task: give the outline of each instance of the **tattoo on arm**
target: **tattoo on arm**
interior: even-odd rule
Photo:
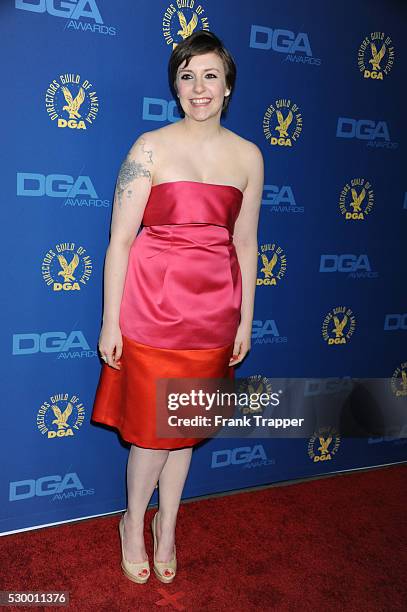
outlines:
[[[116,186],[116,194],[119,207],[121,207],[123,195],[126,190],[127,196],[130,197],[133,191],[129,187],[136,178],[143,177],[151,178],[151,172],[143,163],[133,160],[127,157],[122,164],[118,176]],[[144,149],[145,140],[141,138],[140,142],[141,148],[146,157],[146,163],[151,164],[153,163],[152,158],[152,151]]]
[[[147,159],[146,158],[147,163],[153,163],[152,160],[152,150],[146,150],[144,146],[145,144],[145,139],[141,137],[140,141],[142,152],[146,155]]]

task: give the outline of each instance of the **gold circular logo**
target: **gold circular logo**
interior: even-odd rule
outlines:
[[[252,401],[253,396],[258,396],[264,393],[270,394],[273,392],[270,380],[266,377],[259,375],[253,375],[237,381],[236,390],[239,396],[247,397],[247,402],[245,401],[244,405],[239,405],[239,410],[242,415],[262,414],[267,407],[260,402]]]
[[[276,146],[291,147],[298,139],[302,131],[302,117],[298,105],[288,99],[278,99],[266,109],[263,119],[263,130],[265,137],[272,146]]]
[[[374,204],[374,194],[371,183],[363,178],[353,178],[350,182],[346,183],[341,192],[339,200],[339,205],[340,211],[346,220],[364,220],[367,215],[371,212]]]
[[[209,24],[204,7],[199,3],[194,0],[177,0],[169,5],[163,14],[162,29],[163,35],[167,45],[172,45],[172,50],[181,42],[190,36],[194,31],[201,30],[209,31]]]
[[[372,32],[363,39],[358,51],[358,67],[364,78],[376,80],[383,80],[384,76],[388,75],[394,63],[394,48],[391,38],[383,32]]]
[[[99,111],[99,99],[93,83],[77,74],[73,73],[68,73],[60,75],[50,83],[46,91],[45,98],[45,105],[48,115],[51,120],[56,122],[57,127],[62,129],[66,128],[78,130],[85,130],[94,123]]]
[[[329,345],[340,345],[348,343],[354,331],[356,324],[356,320],[351,309],[344,306],[338,306],[326,315],[322,327],[322,332],[323,338],[327,343]]]
[[[318,428],[318,431],[313,433],[308,443],[308,456],[314,463],[332,460],[339,448],[340,442],[340,437],[335,428],[329,426]]]
[[[391,387],[394,394],[398,397],[403,397],[407,396],[407,362],[403,362],[399,367],[397,367],[392,376],[391,381]]]
[[[82,425],[85,417],[85,410],[77,395],[70,395],[67,393],[62,393],[51,396],[48,401],[44,401],[37,413],[37,426],[41,434],[50,439],[74,436]]]
[[[80,291],[87,283],[92,273],[93,265],[92,260],[83,246],[78,246],[73,242],[67,242],[58,244],[47,252],[42,263],[42,276],[47,286],[51,287],[53,291]]]
[[[257,285],[265,285],[269,286],[276,285],[278,281],[280,281],[285,274],[287,265],[286,256],[282,248],[274,243],[269,243],[260,245],[260,251],[258,251],[258,255],[260,258],[260,268],[257,280]]]

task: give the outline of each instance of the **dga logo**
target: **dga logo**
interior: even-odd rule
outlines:
[[[37,414],[37,424],[39,431],[49,439],[63,437],[74,436],[82,425],[85,417],[85,408],[76,395],[69,396],[66,392],[50,397],[49,401],[45,401],[41,406]]]
[[[394,394],[398,397],[403,397],[407,396],[407,362],[403,362],[399,367],[398,366],[392,376],[391,383],[391,387]]]
[[[116,35],[116,28],[111,26],[105,26],[97,4],[95,0],[58,0],[15,0],[15,8],[35,13],[47,13],[52,16],[65,18],[70,20],[65,28],[108,35]]]
[[[317,379],[317,378],[305,380],[304,389],[304,397],[316,397],[324,395],[343,393],[351,393],[354,388],[353,380],[354,381],[358,379],[347,377],[341,378],[329,378]]]
[[[273,185],[264,185],[263,192],[262,205],[267,207],[271,212],[284,213],[304,213],[304,206],[298,206],[295,199],[292,187],[288,185],[279,186]]]
[[[386,433],[384,436],[376,437],[372,437],[368,438],[368,444],[372,444],[391,443],[395,446],[403,445],[407,444],[407,425],[403,425],[401,428],[395,427],[386,428]]]
[[[253,344],[280,344],[289,342],[287,336],[281,336],[276,323],[275,320],[267,319],[269,320],[254,320],[252,324],[252,336]]]
[[[376,121],[368,119],[356,119],[348,117],[338,117],[336,136],[339,138],[365,140],[368,147],[394,149],[398,147],[398,143],[390,141],[390,135],[388,126],[386,121]]]
[[[29,479],[10,482],[9,489],[9,501],[12,502],[37,497],[52,496],[51,501],[63,501],[67,499],[72,498],[94,495],[95,489],[85,489],[79,478],[78,474],[74,472],[63,475],[54,475],[44,476],[37,479]]]
[[[239,405],[239,412],[244,415],[249,415],[256,414],[261,415],[267,406],[260,403],[260,402],[250,405],[250,397],[252,394],[257,396],[263,393],[271,394],[273,391],[270,379],[260,375],[252,375],[254,376],[245,377],[240,383],[237,379],[236,389],[236,393],[243,394],[248,398],[246,405]]]
[[[324,320],[322,327],[322,332],[323,338],[327,343],[329,345],[347,344],[349,341],[354,331],[356,324],[356,320],[351,309],[344,306],[338,306],[328,313]]]
[[[90,349],[90,347],[82,331],[77,330],[67,333],[60,331],[39,333],[27,333],[13,334],[13,343],[12,354],[20,356],[42,353],[48,354],[53,353],[58,353],[57,359],[66,359],[96,357],[97,355],[96,351]]]
[[[287,262],[286,261],[286,256],[281,248],[274,243],[262,244],[258,253],[260,257],[262,266],[259,271],[263,276],[258,275],[257,280],[257,285],[276,285],[284,275],[286,271]]]
[[[162,29],[164,38],[167,44],[172,46],[173,49],[181,42],[190,36],[196,30],[205,30],[210,31],[208,19],[205,14],[205,10],[201,4],[197,4],[195,0],[176,0],[176,2],[170,4],[166,10],[163,17],[163,25]]]
[[[67,73],[60,76],[49,84],[45,97],[45,104],[48,115],[52,121],[57,120],[57,124],[58,128],[68,128],[80,130],[86,130],[88,126],[92,125],[99,112],[99,103],[98,96],[93,84],[86,79],[82,79],[79,74]]]
[[[45,283],[55,291],[79,291],[81,287],[86,285],[92,273],[93,264],[90,256],[86,254],[86,249],[81,246],[77,247],[75,243],[60,243],[55,246],[55,249],[50,249],[44,257],[42,265],[42,275]]]
[[[273,29],[268,27],[257,25],[251,25],[250,40],[249,47],[264,50],[271,50],[280,53],[286,54],[284,61],[289,61],[293,63],[300,63],[312,65],[321,65],[321,60],[313,57],[308,34],[304,32],[295,33],[291,31],[283,29]]]
[[[272,146],[292,146],[298,139],[302,131],[302,116],[297,105],[288,99],[277,99],[275,103],[269,106],[266,111],[263,120],[263,131],[266,138]]]
[[[389,74],[394,62],[394,49],[391,38],[383,32],[373,32],[364,38],[358,50],[358,66],[361,73],[363,73],[364,78],[368,78],[376,80],[383,80],[384,76]]]
[[[374,204],[374,194],[371,183],[363,178],[353,178],[350,182],[346,183],[341,192],[339,200],[339,205],[340,211],[346,220],[364,220],[367,215],[371,212]]]
[[[45,175],[37,173],[17,172],[17,196],[30,197],[38,197],[65,198],[64,206],[79,207],[109,207],[111,201],[100,199],[89,176],[79,176],[75,179],[73,176],[62,174],[53,174]]]
[[[342,273],[347,273],[347,277],[356,279],[363,278],[378,278],[378,271],[372,271],[369,259],[367,254],[356,255],[354,254],[322,254],[320,260],[320,264],[319,273],[333,273],[337,272]]]
[[[255,468],[275,464],[275,460],[268,458],[263,445],[258,444],[252,447],[239,447],[232,449],[225,449],[212,452],[211,468],[221,468],[238,465],[247,468]]]
[[[395,313],[387,314],[385,316],[384,331],[389,331],[402,330],[407,331],[407,313],[403,313],[399,314]]]
[[[337,431],[332,427],[322,427],[310,437],[308,444],[308,457],[315,463],[322,461],[328,461],[333,459],[339,448],[340,442],[340,437]]]
[[[156,98],[144,97],[143,101],[142,118],[144,120],[162,122],[169,122],[174,123],[181,118],[178,111],[176,102],[173,100],[168,101],[160,98]]]

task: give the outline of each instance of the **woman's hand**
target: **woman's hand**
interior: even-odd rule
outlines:
[[[232,357],[231,357],[229,362],[229,366],[233,366],[242,361],[245,357],[251,347],[251,323],[250,326],[241,322],[238,328],[234,344]]]
[[[101,357],[106,364],[115,369],[120,370],[120,360],[122,353],[123,342],[120,327],[116,324],[111,324],[103,323],[98,345]]]

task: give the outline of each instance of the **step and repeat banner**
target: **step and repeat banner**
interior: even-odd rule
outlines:
[[[96,351],[102,315],[102,278],[117,171],[132,144],[141,133],[180,119],[167,82],[167,62],[173,46],[199,28],[216,33],[234,55],[238,70],[236,89],[224,125],[260,146],[265,160],[265,182],[259,228],[258,274],[251,351],[235,375],[251,380],[254,388],[272,388],[273,377],[308,379],[304,389],[328,408],[336,391],[346,389],[350,379],[383,379],[392,398],[401,407],[407,396],[407,303],[405,286],[407,187],[403,158],[405,143],[405,97],[401,91],[406,68],[406,6],[395,0],[346,0],[339,3],[253,0],[154,0],[2,0],[0,10],[2,58],[2,262],[2,411],[1,415],[0,532],[4,533],[122,510],[126,507],[126,465],[129,448],[113,429],[89,422],[101,365]],[[214,438],[196,447],[183,498],[407,460],[406,432],[390,426],[376,435],[345,436],[327,419],[305,437]],[[378,403],[375,408],[384,416],[387,405]]]

